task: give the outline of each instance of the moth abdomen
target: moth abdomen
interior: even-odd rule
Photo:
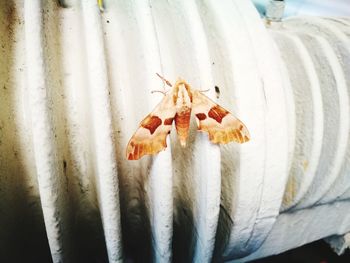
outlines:
[[[181,146],[184,147],[186,146],[187,137],[188,137],[190,123],[191,109],[189,108],[186,109],[179,112],[175,115],[175,124],[177,132],[180,142]]]

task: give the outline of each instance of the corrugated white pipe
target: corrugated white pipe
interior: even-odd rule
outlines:
[[[342,19],[312,18],[303,17],[301,18],[291,18],[279,24],[272,25],[272,35],[277,44],[280,53],[286,65],[295,103],[296,129],[296,143],[292,149],[293,157],[287,186],[280,214],[263,244],[257,251],[235,262],[244,262],[257,258],[281,252],[327,236],[340,235],[349,232],[348,199],[344,193],[348,192],[350,180],[348,171],[344,173],[349,164],[348,152],[349,134],[349,99],[350,95],[349,68],[349,44],[348,25],[344,23]],[[296,224],[298,229],[305,229],[302,231],[295,231]]]
[[[113,134],[113,128],[109,92],[109,85],[104,45],[102,24],[99,15],[99,9],[96,1],[92,0],[84,0],[82,3],[82,13],[84,22],[87,65],[87,73],[89,77],[89,99],[91,107],[92,123],[93,128],[91,139],[92,139],[94,162],[93,166],[97,179],[99,204],[101,213],[104,232],[106,243],[109,262],[122,262],[122,256],[121,232],[120,223],[119,196],[119,190],[117,164]]]
[[[295,18],[272,25],[267,29],[251,3],[243,0],[223,1],[220,5],[210,0],[198,2],[178,1],[169,3],[162,1],[104,1],[104,13],[100,12],[95,0],[64,1],[64,8],[56,3],[37,0],[0,3],[0,42],[5,55],[1,57],[0,83],[2,107],[0,117],[0,190],[0,211],[6,211],[0,219],[2,225],[13,221],[9,228],[0,230],[0,242],[5,243],[0,260],[8,261],[13,253],[26,244],[41,242],[41,246],[26,250],[23,258],[52,260],[56,262],[121,261],[125,260],[167,262],[226,260],[237,259],[244,261],[280,252],[329,235],[347,233],[350,229],[350,221],[346,213],[350,186],[349,173],[349,35],[349,18]],[[248,144],[219,146],[210,144],[205,134],[198,133],[192,124],[188,148],[179,147],[174,131],[168,140],[168,148],[157,155],[132,162],[125,159],[125,146],[140,121],[158,102],[163,96],[149,93],[164,85],[154,76],[157,71],[173,82],[179,77],[186,79],[195,89],[210,89],[207,95],[242,119],[249,129],[252,139]],[[25,218],[20,224],[22,230],[14,232],[17,241],[7,242],[19,218]],[[34,222],[35,230],[30,231],[27,221]],[[214,86],[219,87],[220,95],[216,99]],[[299,232],[295,232],[292,224],[298,224]],[[24,240],[21,233],[28,233]],[[288,235],[294,238],[279,238]]]
[[[54,94],[52,94],[49,88],[50,83],[47,77],[47,71],[45,57],[43,30],[43,19],[42,15],[43,9],[40,0],[24,1],[25,37],[26,60],[27,70],[27,82],[30,116],[32,127],[32,132],[34,149],[34,153],[40,197],[48,240],[50,247],[52,258],[54,262],[62,262],[67,261],[70,255],[68,254],[70,243],[68,237],[69,229],[69,225],[67,221],[67,211],[68,207],[67,198],[67,193],[64,188],[65,180],[62,167],[59,163],[57,155],[57,142],[55,138],[55,133],[53,125],[51,106]]]

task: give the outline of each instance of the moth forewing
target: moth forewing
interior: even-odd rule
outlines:
[[[143,156],[149,154],[155,154],[166,148],[166,136],[170,133],[173,121],[176,111],[172,93],[168,93],[149,115],[146,116],[141,122],[139,127],[131,138],[127,146],[126,153],[126,158],[129,160],[137,160]]]
[[[231,113],[207,97],[199,91],[193,91],[193,111],[196,117],[197,122],[199,130],[203,131],[208,132],[210,141],[216,143],[225,144],[234,141],[239,143],[243,143],[249,140],[250,138],[248,130],[242,122],[231,114]]]

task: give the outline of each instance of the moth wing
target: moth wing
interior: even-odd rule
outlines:
[[[172,94],[167,94],[151,113],[144,118],[141,122],[139,127],[131,138],[127,146],[126,151],[126,158],[129,160],[138,160],[143,156],[149,154],[155,154],[159,152],[167,147],[166,140],[167,135],[169,134],[171,130],[174,117],[176,113],[176,110]]]
[[[210,141],[214,143],[226,144],[230,142],[234,141],[238,143],[242,143],[246,142],[250,140],[250,136],[248,130],[244,124],[240,120],[235,117],[228,111],[210,99],[199,91],[194,91],[193,96],[192,109],[196,117],[196,121],[198,126],[198,130],[208,132]]]

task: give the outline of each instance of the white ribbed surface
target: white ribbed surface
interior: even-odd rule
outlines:
[[[280,23],[274,23],[267,29],[251,3],[245,0],[203,1],[104,1],[105,12],[101,13],[95,0],[61,1],[64,8],[51,1],[18,1],[0,2],[0,154],[0,262],[9,260],[43,262],[51,258],[55,262],[118,262],[130,259],[139,262],[206,262],[238,259],[244,261],[280,252],[334,234],[343,234],[350,231],[350,219],[347,215],[350,193],[349,163],[350,23],[348,18],[292,18]],[[162,99],[162,95],[150,91],[162,89],[163,83],[154,75],[157,71],[173,83],[180,76],[197,89],[210,89],[207,95],[232,112],[248,126],[252,140],[247,144],[212,145],[205,134],[197,133],[193,122],[187,148],[180,148],[174,131],[168,139],[168,149],[155,156],[129,162],[125,158],[126,144],[142,119]],[[216,97],[214,85],[220,88],[220,97]]]
[[[55,138],[55,130],[52,117],[52,107],[54,94],[48,88],[50,84],[47,74],[43,43],[43,22],[41,0],[35,0],[30,2],[26,1],[24,4],[25,35],[26,65],[30,64],[30,67],[26,67],[27,71],[27,88],[29,103],[29,108],[32,125],[32,131],[34,150],[34,156],[36,167],[40,198],[41,202],[46,229],[47,237],[49,242],[52,258],[54,262],[62,262],[68,259],[69,244],[67,236],[69,232],[69,225],[66,219],[68,206],[67,201],[67,192],[63,187],[67,178],[64,178],[62,166],[59,163],[57,152],[57,142]]]
[[[85,31],[85,35],[87,66],[87,72],[89,83],[89,99],[91,107],[92,123],[93,128],[92,133],[92,142],[94,160],[93,168],[96,175],[98,198],[105,238],[109,262],[122,262],[122,256],[121,233],[120,221],[118,176],[113,131],[112,117],[109,94],[109,85],[103,37],[102,24],[99,15],[99,10],[96,1],[92,0],[82,0],[82,8]]]

